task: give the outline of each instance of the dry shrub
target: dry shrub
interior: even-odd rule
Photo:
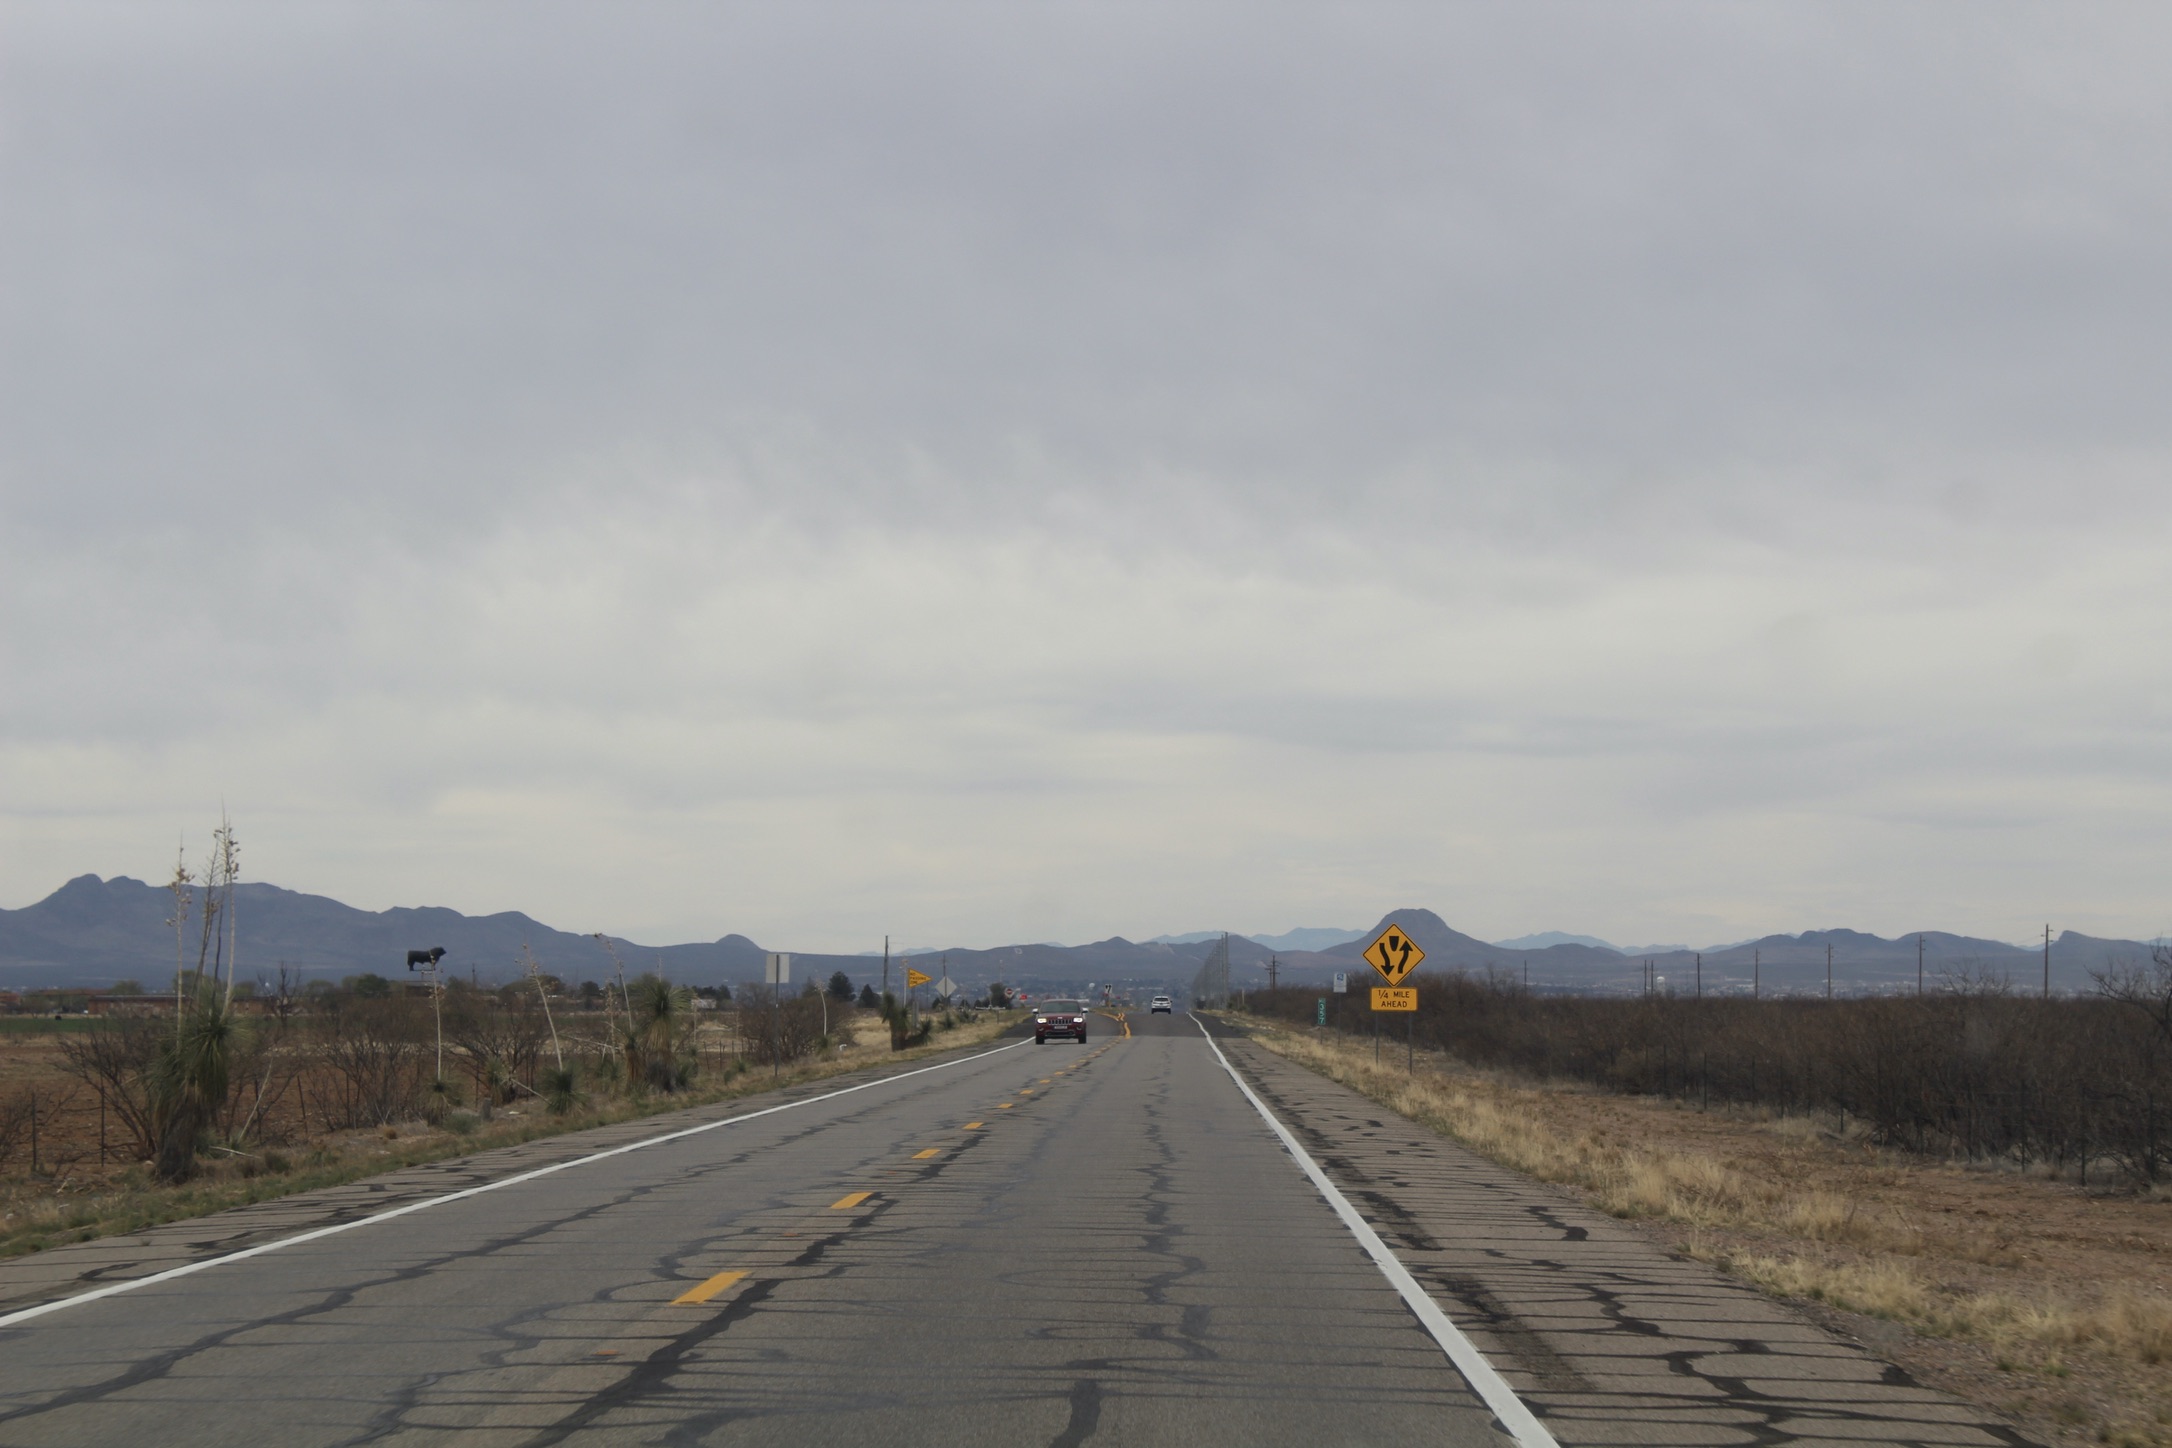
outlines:
[[[851,1044],[851,1008],[826,1003],[813,993],[784,998],[774,1011],[764,991],[751,987],[741,993],[740,1009],[736,1013],[742,1059],[754,1065],[770,1066],[780,1061],[787,1064],[813,1054],[822,1044],[826,1009],[833,1039],[842,1034],[846,1044]]]
[[[349,1129],[378,1126],[415,1116],[420,1108],[435,1027],[421,1003],[401,998],[347,1001],[322,1021],[321,1058],[333,1081],[321,1108],[328,1128]]]
[[[24,1149],[28,1141],[31,1123],[36,1104],[30,1092],[18,1089],[0,1097],[0,1168],[8,1165],[19,1150]]]
[[[1609,1091],[1775,1110],[1798,1118],[1786,1129],[1807,1134],[1822,1129],[1920,1153],[2048,1167],[2060,1175],[2144,1186],[2172,1177],[2172,949],[2152,972],[2105,977],[2097,995],[2047,1000],[2013,994],[2000,981],[1956,978],[1925,995],[1832,1000],[1534,995],[1507,981],[1452,974],[1421,979],[1413,1039],[1479,1068],[1578,1082]],[[1319,995],[1311,988],[1250,992],[1245,1009],[1294,1024],[1311,1024]],[[1332,1030],[1339,1038],[1369,1028],[1369,1012],[1349,1009]]]

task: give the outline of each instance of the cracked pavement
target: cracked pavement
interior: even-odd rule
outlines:
[[[0,1447],[128,1442],[314,1444],[1497,1444],[1492,1418],[1223,1072],[1190,1020],[1132,1016],[1130,1037],[1113,1020],[1086,1046],[1026,1043],[937,1071],[570,1169],[0,1328]],[[1240,1041],[1224,1041],[1233,1061],[1562,1443],[2016,1443],[2020,1440],[1768,1301]],[[1,1310],[665,1132],[683,1121],[658,1117],[0,1265]],[[716,1118],[772,1103],[752,1099],[689,1116]]]
[[[1353,1092],[1246,1042],[1217,1035],[1227,1055],[1434,1298],[1563,1444],[1760,1444],[2023,1445],[2030,1441],[1971,1406],[1913,1383],[1902,1371],[1704,1264],[1668,1255],[1642,1234],[1555,1189],[1498,1166]]]

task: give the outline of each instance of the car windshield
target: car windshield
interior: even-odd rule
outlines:
[[[1073,1000],[1056,1000],[1043,1003],[1041,1009],[1042,1013],[1078,1013],[1083,1009],[1080,1002]]]

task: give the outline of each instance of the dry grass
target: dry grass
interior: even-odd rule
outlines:
[[[1779,1229],[1817,1241],[1886,1243],[1902,1232],[1830,1190],[1789,1192],[1708,1157],[1625,1144],[1590,1132],[1566,1136],[1528,1108],[1532,1089],[1461,1071],[1450,1074],[1433,1065],[1412,1075],[1398,1066],[1375,1064],[1364,1046],[1333,1038],[1254,1029],[1256,1041],[1443,1133],[1508,1166],[1544,1180],[1581,1187],[1594,1203],[1615,1216],[1659,1218],[1693,1227],[1735,1226]]]
[[[2127,1290],[2083,1307],[2056,1299],[2026,1298],[2010,1292],[1955,1293],[1941,1289],[1908,1264],[1890,1259],[1855,1262],[1823,1262],[1799,1256],[1767,1256],[1714,1252],[1709,1257],[1738,1276],[1783,1295],[1831,1303],[1845,1309],[1903,1322],[1937,1335],[1981,1342],[2003,1353],[2090,1348],[2152,1367],[2172,1360],[2172,1304]]]

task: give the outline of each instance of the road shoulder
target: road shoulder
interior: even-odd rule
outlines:
[[[1564,1444],[1727,1442],[1761,1443],[1850,1442],[2020,1445],[2031,1441],[1982,1409],[1918,1384],[1900,1369],[1779,1302],[1669,1251],[1635,1227],[1585,1206],[1568,1193],[1501,1167],[1352,1091],[1227,1032],[1215,1031],[1225,1053],[1456,1323],[1486,1354]]]

